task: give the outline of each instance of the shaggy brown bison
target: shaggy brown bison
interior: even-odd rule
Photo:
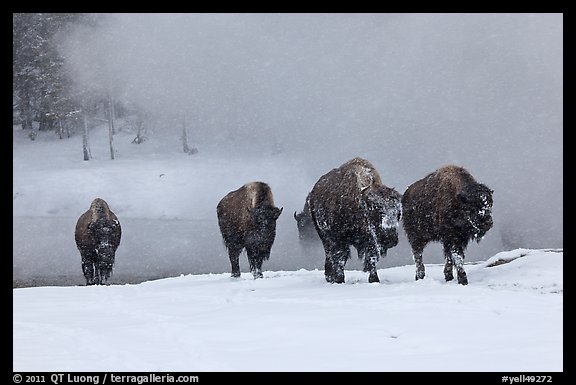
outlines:
[[[369,272],[369,282],[379,282],[376,265],[380,257],[385,256],[388,249],[397,245],[398,241],[397,227],[401,216],[401,195],[395,190],[384,185],[378,172],[369,161],[359,158],[355,158],[321,176],[310,193],[309,203],[312,220],[324,247],[326,257],[325,264],[325,277],[328,282],[344,283],[344,267],[350,256],[350,246],[354,246],[358,253],[358,257],[364,260],[364,271]]]
[[[452,165],[447,165],[419,180],[408,187],[402,197],[403,215],[403,225],[413,252],[413,256],[416,266],[416,280],[424,278],[425,274],[425,268],[422,261],[422,254],[425,247],[429,242],[438,241],[443,244],[445,263],[444,273],[446,281],[453,280],[453,267],[456,268],[458,283],[464,285],[468,283],[467,276],[463,267],[464,251],[467,247],[469,240],[480,240],[493,225],[491,213],[493,202],[492,195],[493,191],[483,184],[478,183],[466,169]]]
[[[294,219],[296,220],[299,237],[299,239],[302,245],[307,246],[315,242],[320,240],[317,233],[313,223],[309,207],[309,199],[310,195],[308,195],[306,199],[304,207],[301,213],[294,212]]]
[[[78,219],[75,230],[75,241],[81,255],[83,273],[85,277],[87,285],[99,285],[106,284],[112,274],[115,257],[115,253],[120,243],[121,237],[121,227],[117,217],[110,209],[106,201],[97,197],[92,202],[88,211],[82,214]]]
[[[227,194],[217,205],[217,214],[219,227],[226,247],[228,251],[232,270],[232,277],[240,277],[239,256],[244,247],[247,253],[250,269],[255,279],[263,277],[262,270],[262,262],[269,259],[271,248],[275,239],[276,231],[276,221],[283,210],[274,206],[272,191],[266,183],[260,182],[250,182],[238,189]]]

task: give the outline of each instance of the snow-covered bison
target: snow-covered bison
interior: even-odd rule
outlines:
[[[310,195],[308,195],[305,202],[304,207],[301,213],[294,212],[294,219],[296,220],[300,243],[305,246],[307,246],[320,241],[312,220],[309,205],[309,201]]]
[[[312,220],[325,250],[325,277],[328,282],[344,283],[344,267],[350,256],[350,246],[354,246],[358,253],[358,257],[364,261],[364,271],[369,272],[369,282],[379,282],[376,265],[380,257],[386,256],[387,249],[397,246],[398,240],[397,229],[401,215],[401,195],[395,190],[384,185],[378,172],[369,161],[359,158],[355,158],[320,177],[310,193],[309,202]]]
[[[276,233],[276,222],[283,209],[275,207],[271,188],[264,182],[250,182],[238,189],[227,194],[217,205],[218,224],[228,252],[232,270],[232,277],[240,277],[239,256],[244,247],[247,253],[250,269],[255,279],[263,277],[262,270],[262,264],[264,260],[268,260]]]
[[[453,267],[456,268],[458,283],[464,285],[468,283],[467,276],[463,266],[464,252],[470,240],[479,241],[493,225],[491,213],[493,202],[492,195],[493,191],[485,185],[477,182],[467,170],[461,167],[453,165],[448,165],[441,168],[410,185],[404,193],[402,198],[403,214],[403,226],[411,246],[416,267],[416,280],[425,278],[425,268],[422,261],[423,250],[429,242],[438,241],[443,244],[445,263],[444,273],[446,281],[453,280]]]
[[[106,201],[97,197],[92,202],[88,211],[82,214],[78,219],[75,230],[75,241],[81,255],[82,268],[86,281],[87,285],[105,285],[112,274],[116,251],[120,243],[121,237],[121,227],[117,217],[110,209]]]

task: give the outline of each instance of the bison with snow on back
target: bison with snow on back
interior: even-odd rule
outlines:
[[[364,271],[369,272],[369,282],[379,282],[376,265],[380,257],[386,256],[387,249],[397,246],[398,240],[397,229],[401,215],[401,195],[395,190],[384,185],[378,172],[369,161],[359,158],[355,158],[321,176],[310,193],[309,202],[312,220],[325,250],[325,277],[328,282],[344,283],[344,267],[350,256],[350,246],[354,246],[358,253],[358,257],[364,261]]]
[[[97,197],[92,202],[88,211],[82,214],[78,219],[75,230],[75,241],[81,255],[82,268],[86,281],[87,285],[105,285],[112,274],[115,257],[115,253],[120,243],[121,237],[121,227],[117,217],[110,209],[106,201]]]
[[[493,225],[491,213],[493,202],[492,195],[493,191],[483,184],[477,182],[467,170],[461,167],[453,165],[447,165],[419,180],[408,187],[402,197],[403,215],[403,225],[411,246],[416,267],[416,280],[425,278],[425,268],[422,261],[423,250],[429,242],[437,241],[443,244],[445,262],[444,273],[446,282],[453,279],[453,268],[456,268],[458,283],[464,285],[468,283],[467,276],[463,266],[464,252],[470,240],[479,241]]]
[[[238,189],[227,194],[217,205],[217,214],[219,227],[229,254],[232,271],[232,277],[240,277],[239,256],[244,247],[247,253],[250,269],[255,279],[263,277],[262,270],[262,264],[264,260],[268,260],[276,233],[276,222],[283,209],[274,206],[272,191],[266,183],[260,182],[250,182]]]

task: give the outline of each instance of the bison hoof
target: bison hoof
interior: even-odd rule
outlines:
[[[263,278],[263,273],[261,272],[255,272],[254,274],[253,272],[254,279]]]
[[[450,274],[445,274],[445,280],[446,282],[450,281],[454,279],[453,273],[448,273]]]
[[[369,283],[378,282],[376,283],[380,282],[377,273],[370,273],[368,280]]]
[[[241,274],[239,273],[241,272],[232,272],[231,275],[232,278],[239,278]]]
[[[459,284],[463,285],[467,285],[468,284],[468,280],[466,274],[458,274],[457,279]]]
[[[344,274],[335,274],[334,281],[334,283],[343,283],[345,282],[345,278]]]
[[[417,272],[415,276],[415,280],[417,280],[424,279],[425,275],[425,274],[426,273],[418,271],[420,272]]]

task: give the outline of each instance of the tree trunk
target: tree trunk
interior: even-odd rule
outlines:
[[[111,127],[112,134],[116,134],[115,127],[115,115],[116,117],[115,110],[115,104],[113,96],[109,93],[109,116]]]
[[[112,160],[114,160],[115,159],[114,154],[113,139],[114,129],[114,124],[113,101],[112,96],[109,96],[109,117],[108,121],[109,125],[109,137],[110,155]]]
[[[183,114],[182,119],[182,129],[183,129],[182,133],[183,151],[188,154],[190,153],[190,149],[188,144],[188,140],[186,122],[186,118],[185,114]]]
[[[46,90],[42,90],[42,94],[38,114],[39,125],[38,130],[41,131],[46,131],[53,130],[54,126],[54,120],[50,113],[51,113],[51,110],[49,101],[49,97]]]
[[[85,109],[84,108],[82,112],[83,118],[84,127],[83,134],[83,145],[84,161],[88,161],[90,159],[90,155],[88,139],[88,123]]]
[[[33,109],[31,103],[31,98],[30,94],[29,85],[24,82],[23,81],[19,88],[19,99],[20,99],[18,108],[19,108],[20,117],[23,130],[33,130]]]
[[[193,147],[191,148],[188,143],[188,139],[186,123],[186,116],[187,115],[183,114],[182,121],[182,125],[183,129],[182,133],[183,151],[189,155],[190,155],[194,154],[198,152],[197,148]]]

